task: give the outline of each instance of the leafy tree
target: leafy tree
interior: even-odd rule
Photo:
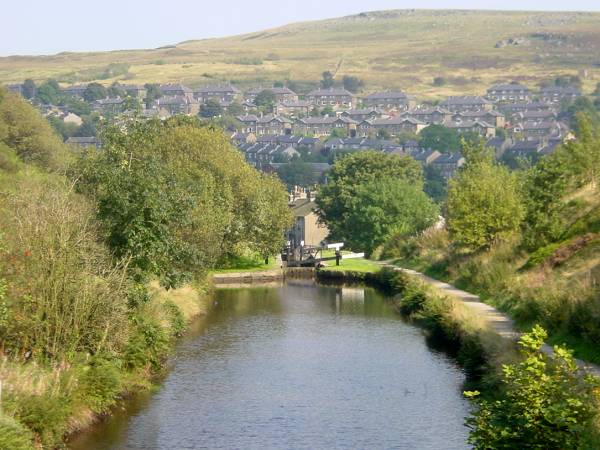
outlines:
[[[234,100],[227,108],[227,114],[228,114],[235,117],[241,115],[244,111],[242,106],[239,102],[235,101]]]
[[[578,119],[579,115],[584,114],[593,127],[596,127],[600,126],[600,115],[591,100],[587,97],[579,97],[567,108],[564,114],[568,120],[570,120],[572,128],[577,131],[579,126]]]
[[[31,79],[26,79],[23,84],[22,89],[23,96],[27,99],[31,99],[35,97],[36,93],[36,86],[35,82]]]
[[[262,108],[269,109],[273,107],[276,101],[276,97],[273,91],[269,89],[265,89],[257,94],[256,98],[255,98],[254,102],[257,107]]]
[[[277,169],[277,173],[280,178],[286,185],[290,189],[296,186],[308,187],[314,185],[318,181],[311,168],[310,165],[297,158],[295,158],[288,163],[281,166]]]
[[[273,85],[274,87],[279,88],[283,88],[285,86],[284,82],[280,81],[275,81]]]
[[[72,136],[83,137],[88,137],[97,136],[98,132],[97,124],[92,117],[87,116],[83,118],[83,122],[75,132]]]
[[[419,142],[422,148],[437,150],[441,152],[458,151],[461,147],[461,142],[460,135],[453,129],[437,124],[432,124],[423,129],[419,135]]]
[[[153,102],[161,97],[162,97],[162,92],[159,84],[152,83],[148,83],[144,85],[146,92],[146,107],[149,109]]]
[[[447,195],[447,180],[443,176],[439,169],[432,165],[427,165],[424,169],[425,182],[424,187],[424,192],[438,204],[444,201]]]
[[[36,96],[41,103],[49,105],[55,105],[59,104],[62,96],[58,82],[54,79],[50,79],[43,83],[39,86],[36,92]]]
[[[576,118],[577,120],[577,139],[568,142],[564,144],[566,149],[570,156],[573,173],[578,174],[579,179],[582,184],[591,183],[595,185],[600,179],[600,134],[598,126],[594,127],[589,116],[583,113],[578,113]]]
[[[220,104],[215,100],[210,99],[200,106],[200,116],[206,118],[210,118],[219,116],[223,114],[223,110]]]
[[[584,448],[585,436],[597,414],[597,402],[594,391],[598,382],[589,377],[581,378],[571,352],[563,347],[555,347],[552,357],[541,351],[548,333],[539,326],[535,326],[532,331],[521,338],[519,343],[523,360],[518,363],[503,366],[502,389],[497,399],[481,399],[477,391],[464,393],[470,398],[474,399],[478,407],[475,413],[467,419],[467,424],[471,430],[469,440],[475,449],[552,449],[559,450]]]
[[[348,229],[348,217],[352,209],[352,203],[359,185],[380,179],[389,178],[404,180],[413,185],[418,189],[422,189],[423,183],[421,166],[410,157],[389,154],[373,151],[363,151],[352,153],[336,160],[328,175],[328,183],[322,187],[316,201],[319,209],[318,213],[321,219],[327,224],[333,238],[344,241],[350,239],[351,230]]]
[[[107,95],[110,97],[118,97],[123,98],[127,97],[127,92],[120,86],[118,82],[114,82],[107,90]]]
[[[345,224],[347,230],[346,235],[346,241],[351,248],[364,250],[370,253],[394,236],[405,236],[421,231],[434,224],[439,214],[438,208],[420,187],[414,185],[405,180],[388,177],[378,179],[357,185],[354,196],[350,203],[350,207]]]
[[[326,71],[322,73],[321,86],[322,88],[326,89],[330,88],[334,86],[334,79],[333,75],[330,71]]]
[[[83,98],[88,102],[92,102],[98,100],[103,99],[107,97],[108,93],[105,87],[98,83],[90,83],[87,87],[83,94]]]
[[[379,139],[383,139],[385,140],[390,138],[390,135],[388,131],[384,129],[379,129],[377,132],[376,137]]]
[[[524,211],[519,182],[516,175],[509,172],[507,168],[494,163],[490,150],[485,148],[482,143],[476,145],[463,143],[463,152],[468,162],[461,171],[449,182],[448,199],[448,225],[453,241],[466,248],[473,250],[488,247],[497,241],[502,240],[517,232],[523,219]]]
[[[345,138],[348,136],[348,132],[346,128],[333,128],[330,134],[330,137],[333,138]]]
[[[326,106],[320,111],[320,115],[323,116],[335,117],[336,116],[336,112],[335,111],[330,105]]]
[[[343,78],[343,85],[345,89],[351,92],[356,93],[360,91],[364,86],[364,81],[360,79],[357,77],[345,75]]]
[[[76,97],[66,96],[60,103],[64,106],[70,111],[80,116],[84,116],[91,113],[91,108],[89,104],[82,100]]]

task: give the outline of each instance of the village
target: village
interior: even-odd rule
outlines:
[[[414,96],[402,91],[381,91],[358,95],[343,87],[331,86],[318,88],[301,95],[280,83],[275,86],[259,86],[243,91],[231,84],[220,84],[193,89],[182,84],[149,85],[113,84],[106,92],[106,97],[90,101],[89,90],[101,86],[96,83],[73,85],[61,88],[61,94],[87,104],[96,117],[113,118],[121,114],[131,114],[135,108],[141,116],[164,119],[179,114],[209,118],[228,116],[232,119],[225,127],[234,145],[243,153],[250,164],[263,171],[276,171],[285,163],[302,156],[314,155],[306,161],[317,178],[329,169],[328,159],[313,157],[370,149],[389,153],[409,155],[427,167],[431,167],[448,180],[465,162],[458,148],[424,147],[418,142],[421,133],[432,125],[463,137],[480,136],[494,149],[496,159],[514,162],[524,158],[533,161],[553,151],[558,145],[571,137],[569,120],[564,118],[564,110],[582,95],[580,89],[567,83],[551,83],[536,91],[516,81],[492,86],[482,95],[451,96],[437,102],[421,102]],[[81,127],[82,118],[68,106],[57,106],[36,101],[36,95],[26,95],[47,116]],[[98,136],[80,134],[66,138],[68,145],[101,147]],[[26,83],[9,85],[9,90],[25,95]]]

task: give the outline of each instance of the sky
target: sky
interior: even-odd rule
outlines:
[[[557,10],[600,11],[600,0],[371,0],[156,0],[103,0],[99,2],[88,0],[3,0],[1,9],[4,20],[0,29],[0,56],[19,55],[53,54],[63,51],[90,51],[139,48],[154,48],[187,40],[226,36],[251,32],[299,21],[322,19],[354,14],[369,10],[420,8],[437,9]]]

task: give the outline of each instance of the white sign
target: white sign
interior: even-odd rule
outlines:
[[[328,244],[326,248],[329,249],[334,249],[338,250],[344,247],[344,243],[335,243],[331,244]]]

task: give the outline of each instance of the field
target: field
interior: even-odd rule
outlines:
[[[38,80],[54,77],[65,84],[98,80],[107,84],[117,80],[133,83],[160,82],[182,82],[194,87],[228,81],[243,87],[287,80],[294,80],[305,90],[318,80],[322,71],[331,70],[339,80],[343,75],[357,76],[366,81],[366,89],[399,88],[425,98],[435,99],[449,94],[484,93],[486,87],[497,81],[518,80],[534,86],[541,81],[560,75],[581,75],[586,91],[591,92],[600,78],[600,13],[554,13],[524,12],[395,10],[367,13],[329,20],[293,24],[278,28],[234,37],[189,41],[157,49],[88,53],[63,53],[52,56],[0,58],[0,83],[20,82],[27,78]],[[433,86],[434,77],[444,77],[445,84]],[[124,64],[116,72],[111,70],[115,64]]]

